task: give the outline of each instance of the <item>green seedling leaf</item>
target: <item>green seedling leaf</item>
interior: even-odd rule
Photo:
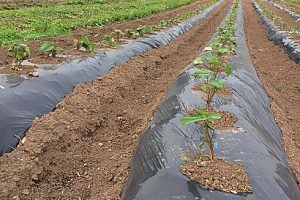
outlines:
[[[231,53],[231,50],[230,50],[226,48],[220,48],[222,49],[218,49],[217,52],[222,55],[222,54]]]
[[[180,121],[181,125],[184,125],[199,121],[207,121],[205,120],[209,121],[216,120],[221,118],[221,115],[218,113],[208,113],[207,111],[203,110],[199,110],[196,112],[198,113],[188,117],[182,117]]]
[[[200,88],[203,92],[206,92],[211,88],[207,85],[202,85]]]
[[[88,36],[84,35],[83,37],[82,35],[82,40],[83,44],[87,45],[91,44],[90,43]]]
[[[226,66],[225,71],[227,76],[231,75],[232,73],[232,67],[230,63],[226,63]]]
[[[112,38],[107,34],[103,36],[103,39],[107,41],[108,41]]]
[[[199,57],[195,59],[193,63],[194,67],[195,66],[199,65],[203,63],[202,59]]]
[[[51,42],[47,41],[45,42],[44,42],[40,48],[41,51],[47,53],[48,53],[53,50],[55,49],[55,47],[54,42]]]
[[[209,81],[210,84],[213,85],[214,88],[217,89],[223,89],[224,87],[225,79],[217,79],[211,78]]]
[[[196,78],[208,77],[211,76],[212,72],[211,70],[207,69],[199,69],[201,70],[196,70],[198,71],[194,72],[193,76]]]

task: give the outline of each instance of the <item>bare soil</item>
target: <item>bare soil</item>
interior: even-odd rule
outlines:
[[[98,43],[100,39],[102,40],[103,36],[112,32],[116,29],[119,29],[123,31],[127,29],[134,29],[140,25],[159,25],[161,20],[170,18],[182,13],[196,9],[198,5],[204,4],[210,1],[208,0],[198,0],[188,5],[177,8],[170,10],[154,15],[152,15],[146,18],[130,21],[126,21],[123,23],[115,23],[107,25],[102,27],[98,27],[87,29],[80,28],[74,31],[70,34],[65,36],[55,37],[46,37],[42,40],[28,41],[26,43],[30,49],[30,61],[37,64],[43,64],[58,63],[64,60],[60,58],[54,59],[50,57],[45,56],[39,49],[44,41],[51,41],[56,42],[57,46],[61,47],[65,50],[62,54],[69,55],[89,55],[94,54],[81,51],[75,50],[73,46],[74,40],[75,39],[81,40],[80,39],[82,35],[86,35],[90,38],[91,42]],[[0,66],[4,66],[8,68],[13,59],[13,55],[9,52],[7,48],[3,46],[0,46]],[[100,36],[96,38],[93,37],[97,34]],[[9,73],[12,71],[4,71]],[[102,46],[98,45],[99,49]]]
[[[300,180],[300,139],[299,135],[300,131],[300,78],[300,65],[289,59],[289,57],[281,47],[268,40],[265,27],[261,24],[257,15],[250,3],[250,0],[243,0],[244,4],[244,27],[249,48],[252,59],[257,71],[260,80],[267,91],[270,98],[272,111],[274,112],[276,121],[282,132],[283,142],[284,147],[289,158],[289,162],[297,178],[298,184]],[[279,86],[283,90],[278,90]]]
[[[133,151],[139,136],[147,126],[166,91],[179,72],[195,58],[205,46],[230,7],[232,1],[228,0],[206,18],[189,31],[174,40],[167,46],[149,51],[143,55],[132,58],[128,64],[115,66],[107,75],[94,81],[90,84],[78,84],[72,93],[66,96],[62,102],[57,106],[56,110],[34,121],[25,138],[13,152],[0,157],[0,199],[91,199],[108,200],[119,199],[127,176]]]
[[[254,192],[248,178],[246,172],[244,168],[241,164],[228,161],[218,158],[212,161],[211,162],[208,156],[195,155],[196,158],[193,160],[188,160],[180,169],[181,173],[188,177],[190,179],[201,184],[204,187],[210,189],[223,191],[225,192],[237,194],[242,193],[247,193]]]

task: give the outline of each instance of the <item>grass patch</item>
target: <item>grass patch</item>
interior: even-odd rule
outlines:
[[[123,22],[126,20],[132,20],[145,17],[170,9],[189,4],[196,0],[141,0],[113,0],[115,1],[107,0],[67,0],[62,2],[37,2],[12,4],[0,4],[0,21],[1,25],[0,34],[0,45],[5,44],[17,39],[24,40],[33,40],[40,39],[46,36],[56,36],[65,35],[78,28],[88,28],[107,24],[115,22]]]

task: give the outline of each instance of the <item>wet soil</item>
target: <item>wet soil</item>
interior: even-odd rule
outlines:
[[[211,161],[208,156],[204,156],[196,155],[194,160],[188,160],[180,169],[181,173],[188,177],[192,180],[199,183],[204,187],[209,189],[222,191],[235,194],[243,193],[247,193],[254,192],[248,178],[246,172],[244,168],[241,164],[228,161],[218,158]]]
[[[93,53],[91,53],[75,50],[73,45],[74,43],[74,39],[80,40],[82,35],[87,35],[90,39],[91,42],[98,43],[102,39],[105,34],[109,34],[115,30],[115,29],[119,29],[123,31],[127,29],[134,29],[140,25],[159,25],[161,20],[170,18],[187,11],[195,10],[198,5],[202,5],[210,1],[208,0],[198,0],[186,6],[184,6],[170,10],[141,19],[130,21],[126,21],[123,23],[115,23],[101,27],[97,27],[88,29],[78,28],[80,29],[75,30],[70,34],[65,36],[53,37],[46,37],[41,40],[30,41],[26,42],[30,49],[30,58],[34,63],[39,64],[58,63],[64,60],[59,59],[55,59],[47,57],[39,50],[44,41],[51,41],[56,42],[57,45],[65,50],[62,54],[69,55],[89,55]],[[9,52],[7,48],[3,46],[0,46],[0,66],[5,66],[8,68],[13,59],[13,55]],[[97,38],[93,37],[98,34]],[[99,49],[102,46],[98,45]]]
[[[56,110],[34,121],[32,126],[18,147],[11,153],[0,157],[0,199],[91,199],[108,200],[119,199],[126,181],[132,154],[139,136],[147,126],[166,91],[181,70],[185,68],[200,52],[211,37],[228,10],[232,2],[227,0],[206,18],[189,31],[178,37],[165,47],[151,50],[140,56],[132,58],[128,64],[115,66],[107,75],[94,81],[90,84],[80,84],[75,87],[73,92],[65,97],[63,101],[57,106]]]
[[[297,178],[299,185],[300,177],[300,114],[300,65],[289,59],[289,57],[281,47],[268,40],[266,28],[260,23],[257,15],[250,3],[250,0],[243,0],[244,4],[244,27],[251,57],[256,68],[258,75],[270,98],[272,111],[274,112],[276,121],[282,132],[283,142],[284,147],[289,158],[289,162]]]

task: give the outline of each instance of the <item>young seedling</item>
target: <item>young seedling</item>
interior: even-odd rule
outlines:
[[[128,38],[132,38],[134,34],[134,31],[131,29],[126,29],[125,32],[126,37]]]
[[[89,38],[87,38],[89,37],[85,35],[83,36],[82,37],[80,41],[78,39],[74,39],[73,44],[74,48],[78,50],[80,50],[81,47],[86,48],[84,49],[90,52],[94,51],[96,49],[96,45],[90,42]]]
[[[106,34],[106,36],[105,34],[103,38],[104,40],[102,43],[105,41],[107,41],[109,46],[113,48],[116,47],[117,43],[114,39],[114,37],[113,39],[110,35]]]
[[[84,35],[84,37],[83,35],[81,39],[82,47],[83,47],[88,51],[92,52],[93,51],[96,49],[96,45],[90,42],[89,38],[87,37],[89,36]]]
[[[124,34],[121,30],[117,29],[114,31],[114,35],[116,36],[116,41],[119,42],[120,41],[120,37],[124,35]]]
[[[143,37],[144,35],[144,29],[145,27],[140,25],[136,28],[136,32],[140,35],[138,36]]]
[[[50,56],[55,57],[56,57],[58,53],[64,51],[64,49],[55,45],[55,44],[56,43],[47,41],[45,42],[44,42],[40,48],[40,50]]]
[[[211,104],[216,93],[224,88],[225,81],[224,77],[229,76],[232,72],[232,68],[230,64],[226,59],[226,55],[234,52],[235,40],[235,34],[234,27],[233,23],[236,18],[236,10],[239,2],[235,1],[233,10],[229,16],[226,21],[226,25],[218,30],[218,36],[215,41],[213,41],[211,46],[205,48],[204,51],[207,51],[209,53],[204,58],[206,64],[204,64],[201,58],[196,58],[193,64],[197,66],[205,65],[200,69],[194,72],[193,76],[197,79],[203,80],[205,82],[200,86],[200,90],[206,94],[204,100],[205,100],[205,104],[204,108],[198,109],[197,111],[186,117],[182,117],[180,121],[182,125],[184,125],[196,122],[201,121],[203,126],[203,133],[200,138],[200,143],[199,148],[201,148],[206,142],[210,152],[210,160],[214,160],[214,141],[216,135],[215,130],[212,123],[216,120],[221,119],[222,116],[211,108]],[[207,163],[200,163],[200,167],[207,166]]]
[[[18,42],[20,41],[16,42],[13,42],[9,47],[9,51],[13,53],[14,59],[12,62],[11,67],[11,69],[16,70],[22,70],[18,67],[22,61],[29,58],[30,54],[30,50],[28,46],[22,42]]]

